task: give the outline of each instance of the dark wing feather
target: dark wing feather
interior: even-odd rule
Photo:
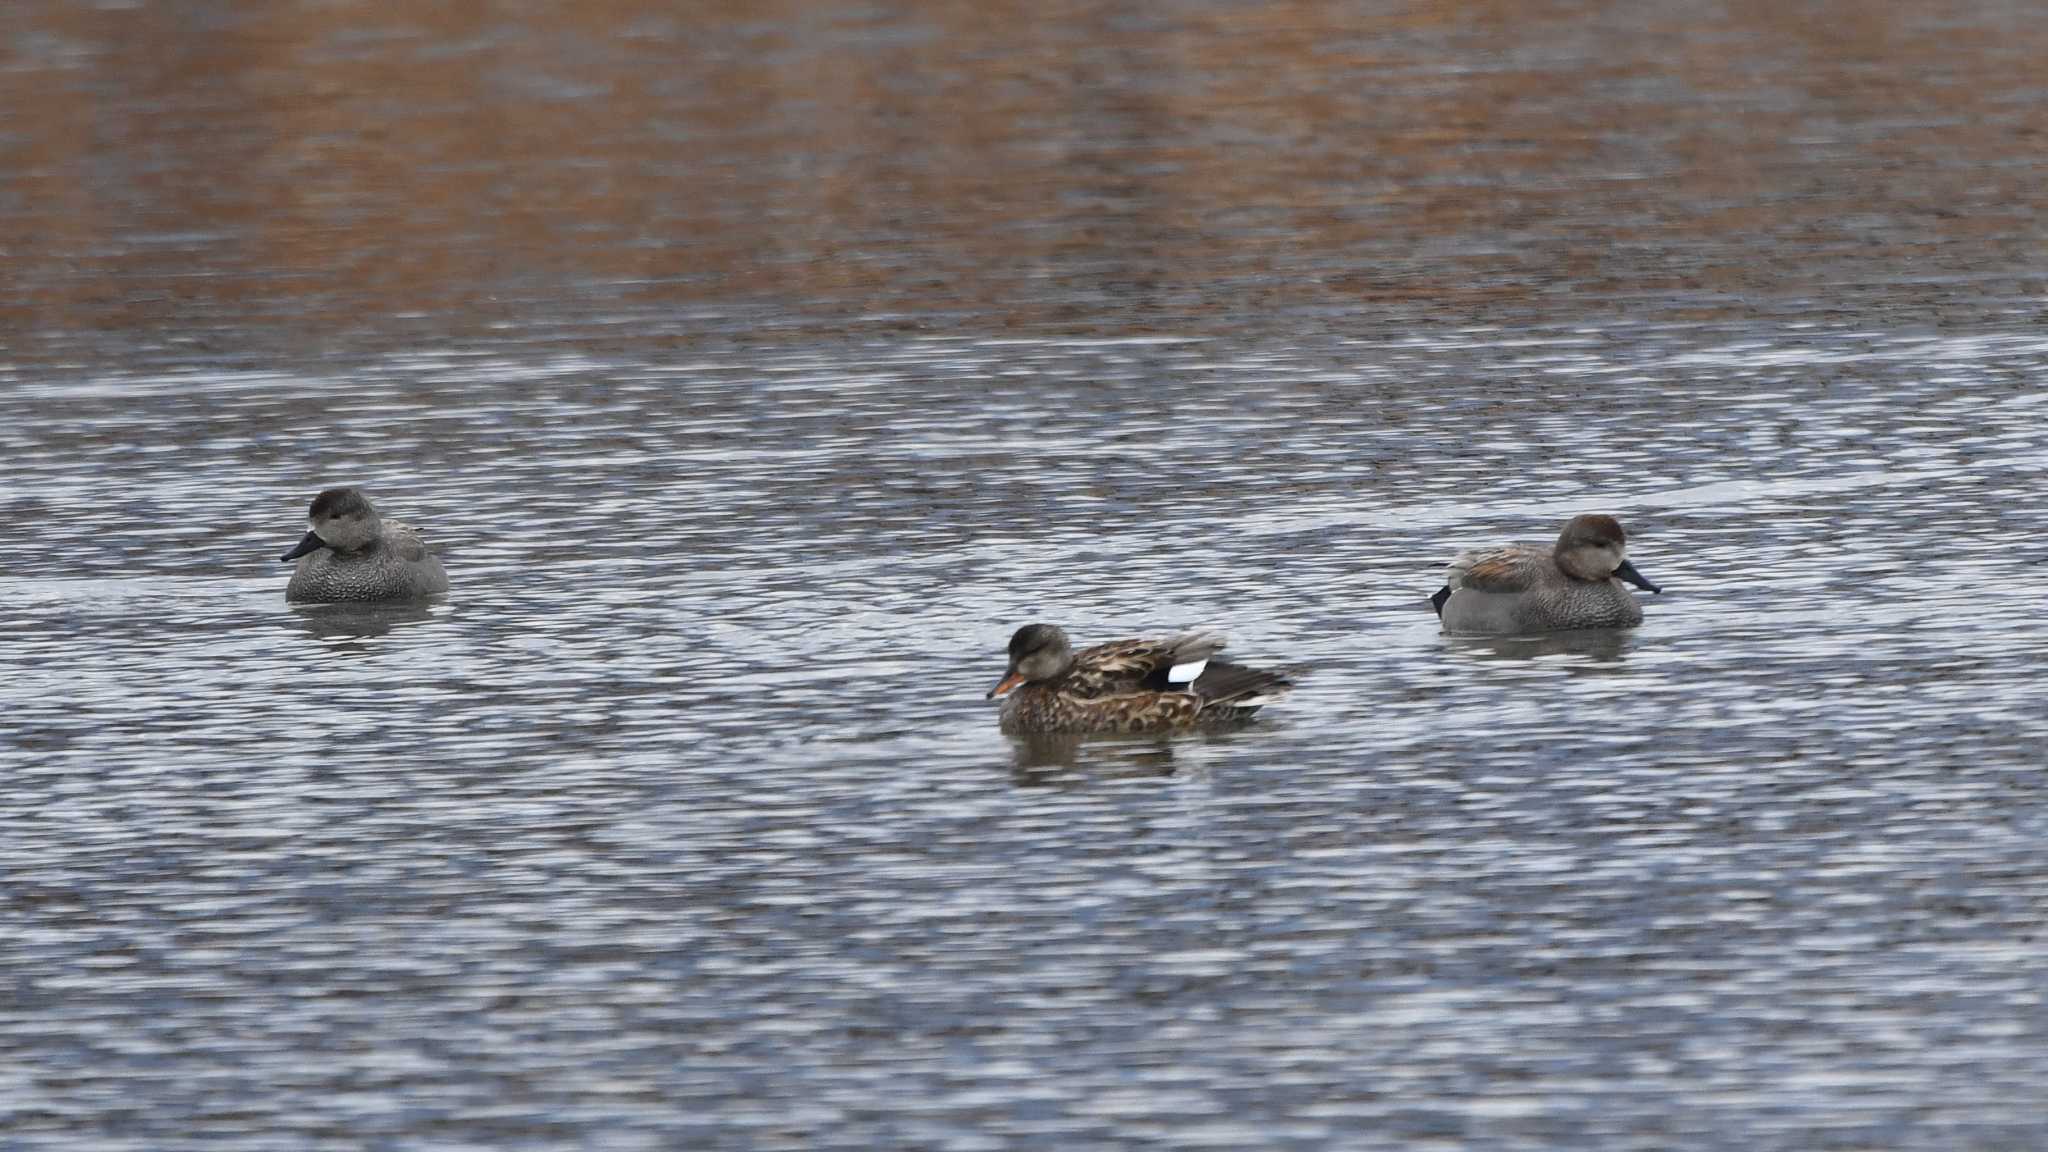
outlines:
[[[1257,669],[1221,661],[1212,661],[1192,686],[1194,693],[1207,705],[1224,704],[1259,696],[1276,696],[1293,688],[1295,678],[1304,670],[1300,668],[1287,668],[1276,670]]]

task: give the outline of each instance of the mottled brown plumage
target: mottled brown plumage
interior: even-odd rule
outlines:
[[[1116,641],[1072,653],[1063,630],[1037,623],[1020,628],[1009,643],[1009,669],[989,696],[1008,694],[1000,717],[1003,729],[1012,732],[1063,733],[1095,732],[1149,733],[1239,724],[1251,718],[1259,707],[1285,694],[1292,687],[1294,670],[1263,671],[1209,659],[1224,647],[1224,638],[1212,633],[1192,633],[1159,639]]]

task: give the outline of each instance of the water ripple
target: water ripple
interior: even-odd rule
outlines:
[[[1671,1138],[1882,1142],[1913,1114],[1919,1147],[2039,1132],[2043,796],[2038,682],[2048,629],[2011,581],[2042,538],[2039,339],[1811,330],[1717,342],[1683,329],[1274,347],[1208,340],[921,339],[633,361],[408,353],[343,379],[252,374],[49,376],[16,387],[5,504],[6,900],[14,999],[0,1010],[0,1113],[30,1142],[90,1131],[104,1148],[435,1141],[562,1147],[601,1129],[609,1146],[998,1147],[1329,1146],[1367,1129],[1395,1138],[1659,1146]],[[1255,731],[1200,739],[1009,744],[980,698],[1011,626],[1038,617],[1091,637],[1205,622],[1228,626],[1243,657],[1314,664],[1304,687]],[[1635,635],[1540,642],[1445,640],[1422,601],[1457,548],[1547,533],[1588,507],[1625,517],[1639,564],[1667,587]],[[444,550],[456,591],[429,611],[286,608],[277,561],[312,489],[355,479]]]

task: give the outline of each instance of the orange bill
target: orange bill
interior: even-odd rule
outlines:
[[[1001,696],[1024,682],[1024,678],[1020,673],[1013,671],[1004,676],[988,693],[985,698],[992,699]]]

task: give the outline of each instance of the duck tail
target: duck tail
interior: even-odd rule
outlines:
[[[1191,690],[1201,698],[1205,707],[1220,706],[1241,709],[1251,709],[1279,700],[1291,691],[1297,679],[1307,671],[1306,666],[1293,666],[1274,670],[1256,669],[1221,661],[1210,661],[1202,674],[1191,686]]]
[[[1480,560],[1488,554],[1484,549],[1470,549],[1458,553],[1444,568],[1444,589],[1446,594],[1462,586],[1466,573]]]

